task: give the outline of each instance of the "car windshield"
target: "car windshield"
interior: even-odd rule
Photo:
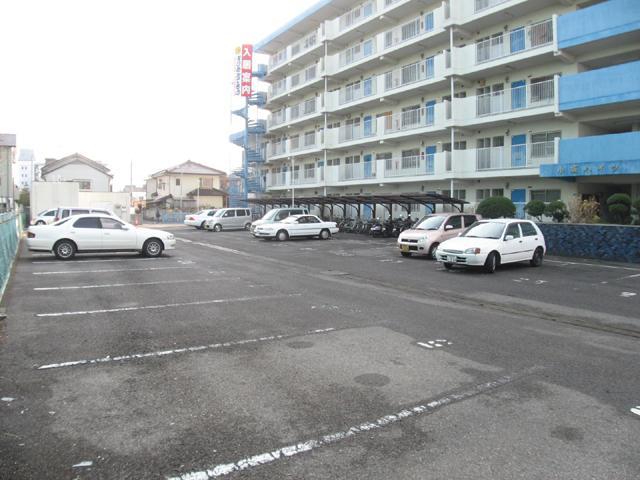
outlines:
[[[413,228],[417,230],[438,230],[444,221],[446,217],[437,215],[439,216],[427,216],[420,220]]]
[[[475,238],[479,238],[498,239],[501,237],[505,227],[505,223],[495,222],[481,222],[473,225],[460,235],[462,237]]]
[[[271,210],[265,214],[262,218],[262,220],[270,220],[274,218],[278,212],[278,210],[274,210]]]
[[[204,214],[206,212],[203,210],[201,211],[199,211],[194,214],[195,215],[197,216],[200,215]]]
[[[215,217],[219,217],[225,212],[222,210],[218,210],[218,212],[217,210],[213,216]]]

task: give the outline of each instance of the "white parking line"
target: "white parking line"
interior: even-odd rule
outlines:
[[[565,265],[580,266],[586,266],[602,268],[611,269],[615,269],[632,271],[639,272],[640,268],[625,267],[619,266],[607,265],[597,264],[578,262],[564,261],[552,260],[545,258],[545,262],[554,263]]]
[[[114,259],[107,259],[85,260],[72,260],[65,263],[69,265],[79,263],[93,263],[116,262],[128,262],[134,260],[137,262],[140,261],[147,261],[170,260],[178,260],[178,257],[167,257],[145,258],[139,258],[135,256],[125,257]],[[31,264],[59,264],[63,263],[59,260],[55,260],[51,261],[32,261]]]
[[[227,299],[220,299],[170,304],[155,305],[151,305],[136,307],[127,307],[108,309],[91,310],[48,313],[36,314],[35,317],[55,317],[79,315],[87,315],[103,313],[111,313],[168,308],[174,308],[188,306],[205,305],[259,300],[285,298],[297,296],[302,296],[297,292],[296,294],[276,295],[268,295],[247,297],[243,297]]]
[[[125,283],[104,284],[57,287],[37,287],[32,289],[35,291],[44,291],[67,290],[83,289],[104,288],[111,288],[135,286],[161,285],[168,284],[188,283],[209,282],[213,282],[213,280],[205,279],[199,280],[190,279],[186,280],[161,281],[153,282]]]
[[[321,447],[333,444],[348,438],[393,424],[410,417],[432,413],[437,410],[450,404],[456,403],[503,386],[515,381],[515,376],[504,376],[493,381],[477,385],[461,393],[448,395],[428,403],[415,406],[338,432],[287,446],[268,452],[241,459],[233,463],[219,464],[205,470],[186,473],[176,477],[166,477],[170,480],[204,480],[222,476],[273,462]]]
[[[327,328],[309,331],[302,333],[279,335],[262,337],[254,339],[250,339],[220,343],[191,347],[187,347],[169,350],[125,355],[112,357],[110,356],[89,360],[82,360],[44,365],[37,367],[38,370],[43,370],[85,365],[103,364],[113,362],[120,362],[137,359],[152,357],[160,357],[177,354],[239,346],[249,344],[298,337],[326,333],[337,330],[334,328]]]
[[[49,275],[68,274],[91,273],[121,272],[130,271],[153,271],[175,269],[187,269],[193,267],[181,266],[177,266],[173,267],[158,267],[144,268],[122,269],[114,269],[92,270],[81,270],[42,272],[32,272],[33,275]]]

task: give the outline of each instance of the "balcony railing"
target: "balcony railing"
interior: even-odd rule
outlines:
[[[431,105],[426,107],[410,110],[395,114],[384,118],[384,133],[387,134],[420,128],[432,126],[435,124],[435,111],[436,105]]]
[[[269,89],[269,97],[272,98],[277,97],[291,90],[299,88],[320,78],[321,73],[323,70],[323,63],[322,61],[312,64],[293,74],[287,79],[283,79],[271,85]]]
[[[340,165],[338,168],[338,181],[349,181],[376,178],[375,162],[370,161],[368,162],[363,162]]]
[[[415,176],[430,175],[434,174],[435,168],[435,154],[427,154],[425,155],[411,156],[395,158],[385,160],[384,177],[394,177]]]
[[[384,75],[385,92],[391,90],[420,81],[434,78],[435,74],[435,58],[433,57],[428,58],[428,59],[404,66],[386,73]]]
[[[374,37],[348,48],[339,53],[339,66],[342,68],[350,64],[355,63],[376,53],[376,43]]]
[[[507,89],[481,95],[475,97],[475,110],[476,117],[481,117],[500,114],[520,110],[552,105],[555,98],[554,81],[553,79],[540,82]]]
[[[377,86],[376,77],[372,77],[345,87],[340,90],[339,95],[339,104],[342,105],[359,100],[366,97],[373,96],[376,94]]]
[[[286,48],[282,50],[271,56],[269,60],[269,64],[271,69],[275,68],[286,62],[287,58],[288,58],[287,54],[287,50]]]
[[[555,141],[527,144],[513,145],[510,147],[501,147],[481,148],[475,149],[476,163],[476,171],[509,169],[537,167],[544,163],[553,163],[555,156]]]
[[[552,18],[548,20],[514,30],[506,34],[501,34],[481,42],[475,43],[475,63],[480,64],[491,61],[553,43],[553,25]]]
[[[342,32],[362,22],[366,19],[374,14],[376,10],[376,1],[371,0],[356,7],[344,14],[339,19],[339,31]]]
[[[364,138],[371,137],[376,135],[376,122],[374,118],[368,121],[361,123],[348,125],[344,125],[339,128],[338,139],[339,143],[343,143]]]
[[[474,8],[474,12],[477,13],[495,6],[508,1],[509,0],[475,0]]]

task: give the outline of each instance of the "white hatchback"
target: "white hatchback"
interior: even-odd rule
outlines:
[[[161,230],[140,228],[122,221],[116,218],[99,215],[79,215],[66,218],[50,225],[31,227],[27,230],[27,246],[30,251],[38,251],[53,252],[57,258],[65,260],[71,258],[77,253],[97,252],[136,251],[148,257],[156,257],[161,255],[164,250],[174,249],[176,241],[173,234]]]
[[[446,269],[451,269],[454,265],[483,267],[488,273],[493,273],[498,265],[508,263],[524,261],[529,261],[531,266],[537,267],[542,264],[546,248],[544,236],[536,224],[528,220],[510,219],[496,219],[492,220],[483,220],[473,225],[458,236],[440,244],[436,251],[436,259],[443,264]]]

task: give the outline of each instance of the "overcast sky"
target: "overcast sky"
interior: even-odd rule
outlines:
[[[228,172],[241,162],[240,150],[228,144],[228,136],[232,130],[230,116],[233,47],[241,43],[255,43],[316,2],[309,0],[0,0],[0,133],[17,133],[18,148],[34,149],[37,160],[59,158],[77,152],[108,165],[114,174],[116,189],[129,183],[129,164],[133,160],[133,181],[139,185],[149,173],[191,159]]]

